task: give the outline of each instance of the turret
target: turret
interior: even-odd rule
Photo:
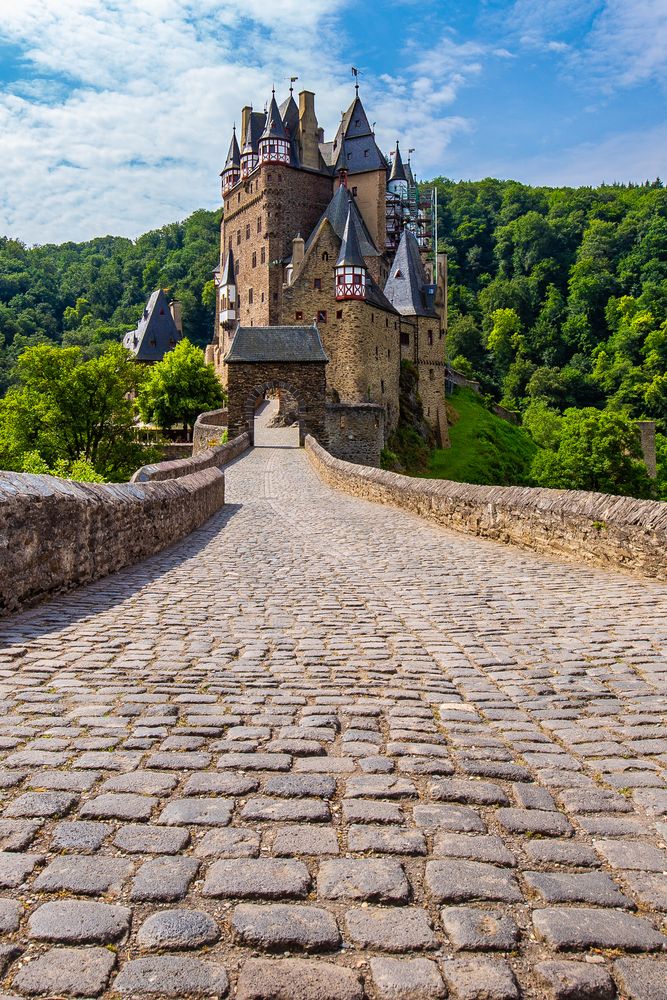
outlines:
[[[220,306],[219,317],[221,325],[232,325],[237,319],[237,293],[235,273],[235,266],[233,252],[230,246],[219,281],[219,288]]]
[[[234,124],[233,130],[233,134],[224,168],[221,174],[222,180],[222,192],[223,196],[227,193],[239,182],[241,174],[241,156],[239,147],[236,136],[236,129]]]
[[[408,196],[408,181],[401,156],[398,142],[397,142],[392,165],[390,176],[388,183],[388,190],[402,200],[407,200]]]
[[[364,300],[366,296],[367,269],[362,255],[352,213],[352,205],[348,202],[348,212],[339,255],[335,269],[335,295],[337,300]]]
[[[264,131],[259,141],[259,163],[276,163],[291,164],[290,145],[275,97],[275,90],[273,93]]]
[[[250,108],[247,114],[247,124],[244,137],[244,142],[240,157],[241,174],[244,179],[258,166],[258,158],[253,143],[253,120],[252,109]],[[247,109],[243,109],[245,114]]]

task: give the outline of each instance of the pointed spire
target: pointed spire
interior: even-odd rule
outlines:
[[[272,97],[267,115],[266,125],[260,141],[267,139],[286,139],[285,129],[275,97],[275,89],[273,89]]]
[[[361,252],[358,235],[354,224],[352,202],[349,201],[346,221],[342,239],[340,251],[338,259],[336,263],[336,267],[349,266],[366,268],[365,262]]]
[[[233,133],[224,169],[227,170],[241,167],[240,166],[240,151],[236,135],[236,128],[234,123],[233,129]]]
[[[398,139],[397,139],[395,152],[393,160],[389,181],[407,181],[407,178],[399,147]]]
[[[235,263],[232,248],[230,247],[228,251],[220,278],[220,285],[223,286],[235,285]]]

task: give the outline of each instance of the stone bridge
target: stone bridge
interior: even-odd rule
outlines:
[[[0,622],[0,771],[1,997],[233,997],[242,1000],[423,1000],[448,996],[461,1000],[612,1000],[666,1000],[667,853],[666,716],[667,585],[457,534],[412,513],[338,492],[319,479],[304,450],[251,449],[226,468],[226,504],[188,538],[133,567]]]

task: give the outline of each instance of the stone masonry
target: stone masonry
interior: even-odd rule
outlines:
[[[232,438],[246,432],[252,435],[254,413],[268,389],[282,389],[290,393],[299,404],[299,419],[302,443],[307,433],[324,440],[325,426],[325,365],[317,363],[250,362],[228,364],[229,396],[229,433]]]
[[[316,477],[303,450],[255,449],[226,468],[228,504],[188,538],[141,564],[0,624],[0,773],[1,987],[3,997],[212,998],[239,1000],[482,1000],[666,1000],[667,808],[665,717],[667,710],[667,587],[454,533],[409,512],[336,492]]]

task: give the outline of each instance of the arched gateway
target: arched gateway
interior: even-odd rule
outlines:
[[[324,351],[317,326],[306,327],[238,327],[224,361],[227,367],[228,416],[230,438],[247,431],[254,445],[254,414],[268,393],[274,391],[288,393],[298,404],[299,437],[301,445],[309,432],[321,441],[325,442],[325,420],[326,366],[328,358]]]

